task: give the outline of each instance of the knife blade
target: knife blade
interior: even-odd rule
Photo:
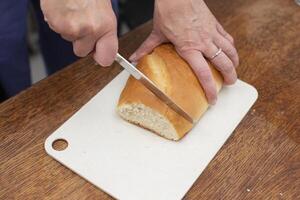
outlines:
[[[133,65],[118,53],[115,59],[116,63],[117,62],[127,71],[136,79],[139,81],[147,88],[156,96],[161,100],[168,106],[178,114],[185,118],[188,121],[193,124],[195,123],[195,120],[186,112],[178,105],[167,95],[155,85],[156,84],[152,81],[145,75]]]

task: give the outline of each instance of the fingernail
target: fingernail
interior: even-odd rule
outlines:
[[[103,62],[95,61],[94,64],[95,66],[108,67],[112,64],[109,64],[105,62]]]
[[[110,61],[112,60],[102,59],[104,58],[101,59],[97,58],[95,54],[93,57],[93,58],[95,62],[95,65],[99,65],[103,67],[107,67],[112,65],[113,61],[114,60]]]
[[[135,61],[137,55],[135,54],[137,53],[135,53],[131,55],[129,59],[131,61]]]

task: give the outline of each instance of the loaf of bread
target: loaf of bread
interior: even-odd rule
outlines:
[[[149,78],[163,91],[169,96],[191,116],[198,121],[208,107],[208,103],[203,90],[196,76],[189,65],[178,55],[174,47],[170,44],[163,44],[158,47],[149,55],[144,56],[138,63],[137,68],[145,74]],[[154,94],[138,81],[130,76],[120,96],[117,108],[118,114],[124,119],[139,126],[149,130],[165,138],[172,140],[179,140],[192,129],[193,125],[170,108],[158,98]],[[218,71],[216,70],[210,65],[218,91],[221,89],[223,80]]]

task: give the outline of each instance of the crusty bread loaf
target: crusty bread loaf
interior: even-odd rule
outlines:
[[[207,109],[209,106],[202,88],[196,76],[190,67],[177,53],[171,44],[164,44],[154,49],[154,51],[149,55],[144,56],[139,62],[137,67],[162,90],[196,120],[198,120]],[[175,140],[181,139],[188,131],[192,129],[193,125],[171,109],[159,99],[150,91],[138,81],[130,76],[120,96],[117,111],[121,117],[130,122],[138,125],[168,139]],[[219,73],[211,66],[213,74],[218,90],[219,91],[222,86],[222,78]]]

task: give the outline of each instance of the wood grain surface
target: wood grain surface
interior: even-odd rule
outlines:
[[[208,5],[227,31],[234,36],[240,59],[238,74],[241,79],[255,86],[260,94],[256,103],[209,165],[195,183],[184,199],[300,199],[300,21],[300,7],[295,4],[294,0],[209,0]],[[37,83],[30,88],[5,102],[0,105],[0,199],[112,199],[111,197],[84,180],[46,155],[43,145],[46,138],[100,90],[122,70],[117,65],[107,68],[102,68],[94,64],[93,60],[89,57],[80,60],[52,76]],[[124,36],[120,41],[120,52],[126,56],[133,52],[151,31],[151,23],[148,23]]]

